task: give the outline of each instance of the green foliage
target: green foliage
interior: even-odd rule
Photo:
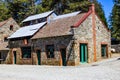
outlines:
[[[70,0],[42,0],[41,6],[42,5],[44,11],[55,10],[56,13],[58,14],[62,14],[66,8],[67,9],[68,9],[69,1]]]
[[[7,6],[9,10],[9,12],[15,20],[19,23],[25,18],[30,15],[33,14],[33,10],[34,10],[32,6],[29,4],[32,4],[28,1],[30,0],[12,0],[14,1],[9,1],[7,5],[9,6]]]
[[[87,0],[42,0],[42,3],[43,11],[56,10],[54,11],[58,14],[71,13],[69,12],[80,11],[84,12],[88,11],[91,4],[91,2]],[[97,0],[92,0],[95,5],[95,8],[97,13],[100,17],[102,21],[103,21],[106,26],[108,26],[105,16],[102,6]]]
[[[120,40],[120,0],[114,0],[114,4],[111,15],[110,16],[110,25],[112,28],[111,27],[112,37],[117,39]]]
[[[106,26],[108,26],[107,21],[105,17],[105,14],[103,9],[101,3],[100,4],[97,0],[93,0],[93,2],[95,5],[95,10],[96,12],[99,16]]]
[[[70,11],[73,11],[71,12],[76,11],[80,11],[85,12],[89,10],[89,6],[92,4],[87,0],[71,0],[70,4],[69,5]]]
[[[91,3],[87,0],[42,0],[42,3],[41,3],[44,10],[45,11],[51,10],[55,10],[56,13],[59,14],[69,13],[70,12],[82,10],[83,11],[88,11],[88,7],[90,4]]]
[[[3,21],[9,18],[10,16],[10,14],[8,14],[8,10],[4,3],[2,2],[0,2],[0,21]]]
[[[11,16],[19,23],[28,16],[34,14],[36,14],[48,11],[53,10],[58,14],[63,14],[72,12],[76,11],[80,11],[85,12],[89,10],[89,7],[91,4],[92,3],[87,0],[42,0],[42,3],[37,5],[35,5],[35,1],[38,1],[36,0],[4,0],[4,6],[3,4],[0,8],[0,12],[1,10],[0,14],[2,14],[2,18],[0,15],[0,20],[4,20],[5,19],[9,17],[7,16]],[[102,8],[102,5],[95,0],[92,1],[94,2],[96,7],[96,11],[102,20],[107,25],[106,19],[104,15],[104,12]],[[4,15],[3,13],[4,11]]]

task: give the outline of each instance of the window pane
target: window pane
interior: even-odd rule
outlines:
[[[47,45],[46,48],[47,53],[46,51],[47,54],[47,58],[54,58],[54,45]]]
[[[22,50],[22,58],[31,58],[31,47],[23,47],[21,48]]]

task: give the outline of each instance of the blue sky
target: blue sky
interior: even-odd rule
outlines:
[[[109,17],[109,16],[112,10],[113,4],[113,0],[97,0],[102,4],[105,14],[105,15],[108,21]]]

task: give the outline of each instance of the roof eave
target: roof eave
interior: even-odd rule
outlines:
[[[72,36],[74,34],[68,34],[64,35],[60,35],[54,36],[42,37],[37,37],[33,38],[35,37],[31,38],[33,40],[45,38],[49,38],[56,37],[67,36]]]

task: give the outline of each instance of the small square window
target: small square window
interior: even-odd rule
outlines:
[[[54,45],[47,45],[46,48],[47,58],[54,58]]]
[[[10,25],[10,30],[13,31],[13,25]]]

